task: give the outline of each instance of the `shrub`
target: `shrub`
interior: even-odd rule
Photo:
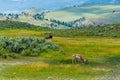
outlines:
[[[9,57],[16,58],[17,56],[17,54],[21,54],[23,56],[37,56],[41,53],[45,51],[52,50],[59,50],[59,47],[55,44],[51,42],[44,39],[33,38],[29,38],[21,37],[23,38],[18,37],[14,38],[10,38],[1,36],[0,39],[0,55],[1,57],[4,53],[4,57],[6,56],[5,53],[9,53]]]
[[[9,53],[8,56],[14,58],[14,59],[17,58],[17,54],[15,53]]]
[[[0,48],[0,56],[1,56],[6,53],[5,49],[1,47]]]
[[[31,53],[31,51],[27,49],[28,50],[23,50],[21,54],[23,56],[31,56],[32,51]]]
[[[2,54],[2,58],[7,59],[8,58],[8,54],[7,53],[3,53],[5,54]]]

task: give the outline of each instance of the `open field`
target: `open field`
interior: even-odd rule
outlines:
[[[41,54],[37,57],[20,57],[17,59],[13,59],[9,58],[5,60],[5,59],[0,58],[0,80],[105,80],[110,79],[115,80],[119,80],[120,76],[120,38],[99,37],[86,37],[82,36],[72,38],[66,37],[61,37],[55,36],[57,37],[53,37],[52,42],[57,44],[60,46],[60,50],[58,51],[51,51],[45,52]],[[0,30],[0,34],[1,36],[16,37],[21,36],[28,37],[32,37],[43,38],[43,33],[45,33],[44,31],[24,30],[20,30],[16,29],[18,30]],[[89,60],[89,63],[87,64],[82,64],[84,63],[78,64],[72,64],[71,62],[72,56],[74,53],[78,53],[82,55],[83,55],[83,57]]]

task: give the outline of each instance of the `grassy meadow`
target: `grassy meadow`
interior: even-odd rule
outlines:
[[[52,40],[48,40],[59,45],[60,49],[59,51],[51,51],[43,52],[40,56],[34,57],[19,57],[18,59],[14,59],[10,58],[6,59],[0,58],[0,80],[110,80],[119,80],[120,78],[120,38],[102,37],[96,37],[88,36],[90,37],[85,36],[71,37],[64,37],[55,36]],[[49,32],[49,31],[40,30],[40,31],[31,30],[19,29],[15,29],[11,30],[0,30],[0,36],[15,37],[19,37],[17,36],[23,37],[21,36],[27,37],[31,37],[44,38],[44,33]],[[89,63],[87,64],[79,63],[81,64],[72,64],[71,59],[72,59],[72,55],[76,53],[81,54],[83,57],[89,60]]]

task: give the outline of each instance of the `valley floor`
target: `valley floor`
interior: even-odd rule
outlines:
[[[0,58],[0,80],[119,80],[120,78],[120,38],[116,38],[96,37],[76,37],[72,38],[66,37],[56,37],[58,36],[54,37],[53,38],[51,41],[59,45],[60,47],[60,51],[50,51],[42,53],[39,57],[21,57],[17,59],[13,59],[9,58],[5,60],[5,59]],[[43,35],[42,35],[44,32],[29,30],[2,30],[0,33],[1,36],[16,37],[19,35],[19,36],[34,37],[43,38]],[[79,63],[81,64],[72,64],[71,62],[72,56],[75,52],[76,53],[80,54],[85,58],[89,60],[89,63],[87,64]],[[19,33],[16,32],[20,31],[19,32]],[[11,33],[13,32],[14,34]]]

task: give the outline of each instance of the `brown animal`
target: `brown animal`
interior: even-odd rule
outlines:
[[[83,58],[80,54],[74,54],[72,57],[72,63],[77,64],[79,64],[81,62],[87,64],[88,62],[88,60]]]
[[[52,39],[54,37],[51,35],[47,36],[46,35],[45,39]]]

